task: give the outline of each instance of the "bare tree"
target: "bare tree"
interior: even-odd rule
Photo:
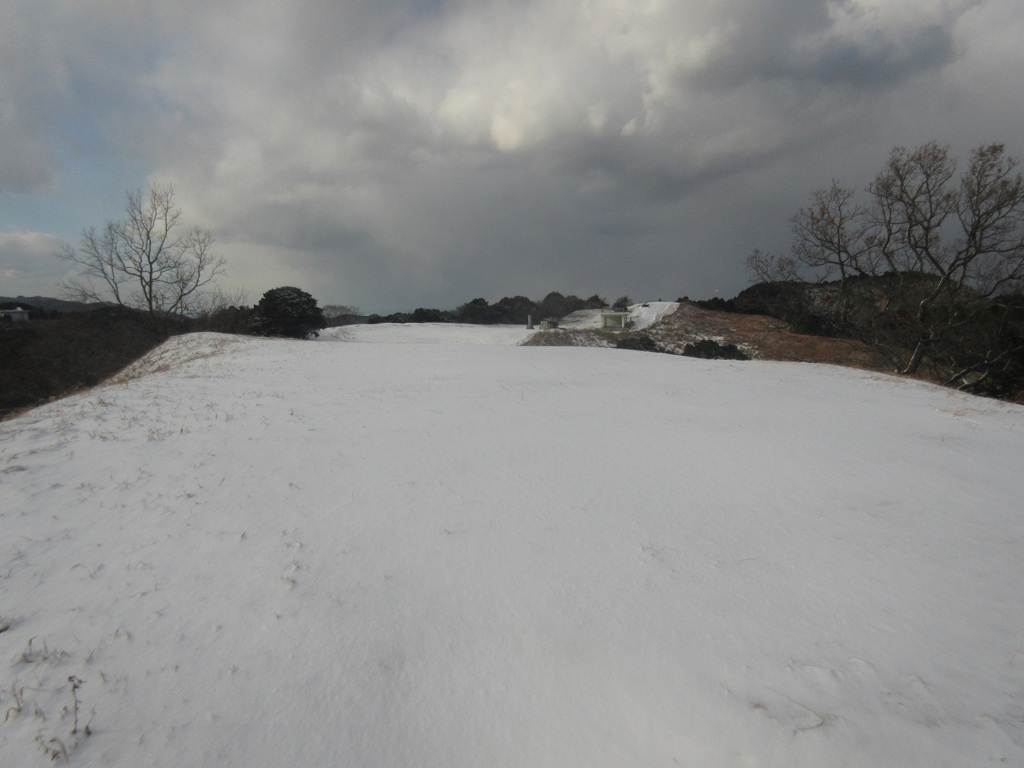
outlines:
[[[869,227],[864,220],[866,211],[855,200],[855,193],[833,181],[830,187],[816,190],[811,194],[811,205],[798,211],[790,220],[793,236],[792,255],[776,255],[755,249],[747,260],[747,268],[755,279],[768,282],[799,281],[823,282],[838,277],[841,283],[854,274],[865,274],[873,265],[868,237]]]
[[[329,319],[344,318],[360,315],[360,311],[358,307],[345,305],[332,305],[323,305],[322,310],[325,318]]]
[[[796,281],[802,279],[800,264],[796,259],[790,256],[773,254],[756,249],[745,259],[748,272],[754,281],[772,283]]]
[[[325,305],[321,308],[323,315],[328,327],[336,327],[350,324],[356,321],[360,313],[359,307],[344,305],[332,305]]]
[[[878,248],[882,261],[902,274],[918,274],[931,279],[911,297],[902,285],[904,298],[914,301],[912,318],[915,334],[912,352],[903,372],[916,373],[926,352],[989,309],[991,301],[1001,294],[1020,291],[1024,277],[1024,179],[1016,169],[1019,161],[1007,156],[1002,144],[985,145],[973,151],[969,166],[955,183],[956,165],[947,148],[932,142],[912,151],[895,148],[885,169],[868,188],[874,199],[877,213],[872,241]]]
[[[812,204],[792,217],[791,224],[795,239],[793,246],[794,257],[801,263],[818,270],[823,277],[831,278],[837,275],[841,283],[854,274],[864,274],[871,266],[869,258],[870,251],[866,239],[868,227],[864,222],[864,210],[855,200],[855,192],[842,187],[834,180],[829,188],[816,190],[812,195]]]
[[[182,231],[181,212],[174,204],[174,186],[153,184],[144,198],[141,190],[128,193],[124,220],[109,221],[101,231],[91,228],[84,232],[79,248],[67,244],[58,256],[80,267],[79,275],[65,284],[66,293],[78,300],[113,303],[142,310],[155,320],[165,321],[175,316],[187,316],[199,308],[202,291],[224,272],[224,260],[212,253],[213,236],[206,230],[195,228]]]
[[[928,356],[953,379],[968,370],[988,372],[1021,352],[1019,323],[1021,295],[1024,290],[1024,182],[1017,160],[1007,155],[1002,144],[988,144],[973,150],[968,167],[957,178],[957,164],[948,147],[931,142],[914,149],[894,147],[883,169],[867,187],[868,203],[858,204],[854,193],[833,182],[830,188],[813,192],[810,205],[792,217],[794,240],[790,256],[775,257],[755,251],[747,260],[749,270],[759,279],[813,282],[837,278],[843,313],[853,304],[860,306],[859,335],[867,341],[905,350],[898,369],[913,375]],[[848,286],[851,277],[885,277],[884,284],[875,282],[868,313],[864,311],[864,290]]]

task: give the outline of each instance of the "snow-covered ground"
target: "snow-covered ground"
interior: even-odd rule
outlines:
[[[205,334],[177,338],[115,382],[0,424],[0,766],[207,766],[474,766],[701,766],[1024,766],[1024,472],[1024,408],[864,372],[797,364],[713,361],[613,350],[517,346],[501,329],[473,346],[447,342],[451,327],[353,331],[361,343],[262,340]]]
[[[383,324],[352,325],[326,329],[320,332],[320,339],[327,340],[379,343],[440,344],[489,345],[517,345],[527,340],[536,331],[528,330],[525,326],[414,323],[404,324]]]

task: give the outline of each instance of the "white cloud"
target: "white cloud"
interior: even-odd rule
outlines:
[[[56,256],[65,242],[54,235],[17,229],[0,231],[0,294],[11,296],[53,295],[54,288],[68,273],[67,265]]]

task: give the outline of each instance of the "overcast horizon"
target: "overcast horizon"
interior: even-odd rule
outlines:
[[[108,0],[11,0],[0,13],[0,295],[59,295],[68,265],[56,257],[60,244],[123,214],[125,193],[153,182],[173,183],[187,224],[209,229],[228,265],[222,288],[246,291],[251,303],[273,286],[296,285],[326,304],[349,304],[379,314],[522,294],[538,300],[550,291],[637,299],[730,297],[749,284],[743,260],[755,248],[783,253],[790,243],[789,217],[832,178],[861,190],[881,168],[893,145],[950,144],[963,166],[972,147],[1000,141],[1014,157],[1024,156],[1024,100],[1018,79],[1024,70],[1024,3],[1020,0],[860,0],[536,1],[390,0],[369,4],[312,0],[155,4]]]

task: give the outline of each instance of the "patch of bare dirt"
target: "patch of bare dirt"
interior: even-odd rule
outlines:
[[[571,346],[594,347],[615,347],[617,340],[627,334],[596,330],[584,329],[554,329],[539,331],[529,338],[523,345],[528,346]]]

